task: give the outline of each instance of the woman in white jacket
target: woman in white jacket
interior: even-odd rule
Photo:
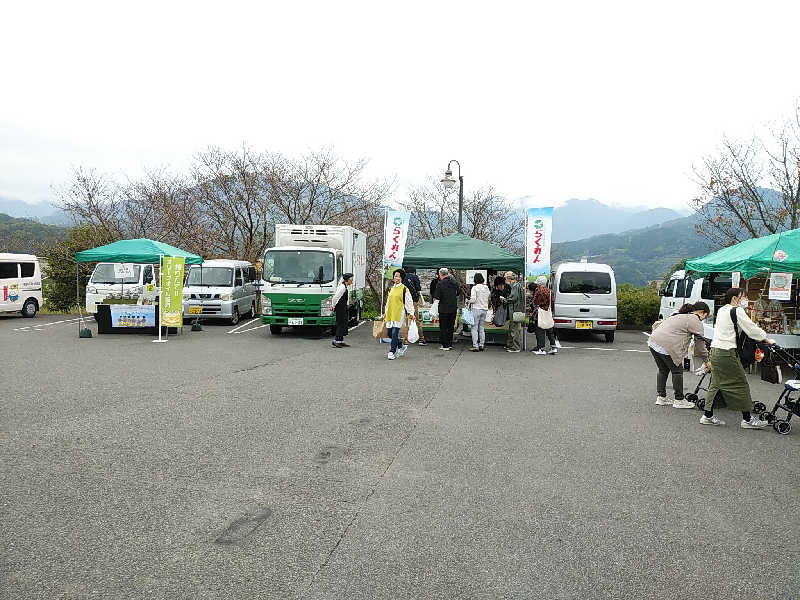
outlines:
[[[484,350],[485,340],[485,321],[489,307],[490,290],[484,281],[484,276],[480,273],[474,274],[474,284],[472,288],[469,303],[474,319],[474,323],[471,328],[472,341],[473,345],[470,350],[475,352]]]
[[[731,315],[735,310],[738,328],[752,339],[772,345],[775,341],[767,338],[767,334],[750,319],[744,309],[748,303],[741,288],[731,288],[726,292],[724,297],[726,304],[717,311],[716,320],[710,354],[711,370],[711,381],[705,403],[705,411],[700,420],[701,425],[724,425],[724,422],[713,415],[713,403],[717,392],[721,392],[728,407],[742,412],[741,429],[761,429],[767,426],[767,422],[751,416],[752,402],[749,385],[737,351],[737,337]]]

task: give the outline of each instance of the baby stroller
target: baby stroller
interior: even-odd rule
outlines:
[[[709,373],[707,373],[704,371],[698,383],[693,392],[685,395],[685,400],[694,403],[699,410],[704,410],[705,397],[699,398],[698,394],[700,390],[708,392],[708,388],[703,386],[705,379]]]
[[[800,378],[785,381],[784,387],[773,408],[767,412],[765,404],[759,403],[754,404],[754,412],[759,413],[761,419],[771,424],[776,432],[783,435],[788,435],[791,430],[791,419],[793,415],[800,416],[800,398],[791,395],[800,391]],[[790,355],[778,346],[774,345],[768,349],[778,355],[795,371],[796,377],[800,377],[800,364]],[[786,419],[777,418],[778,409],[787,412]]]

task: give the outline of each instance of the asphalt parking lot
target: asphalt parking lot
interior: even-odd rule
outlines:
[[[386,361],[386,347],[371,339],[371,323],[362,324],[347,337],[352,348],[332,349],[329,337],[291,333],[275,337],[257,321],[204,327],[155,345],[143,335],[102,335],[80,340],[72,317],[37,316],[34,320],[0,316],[0,341],[6,357],[0,402],[0,598],[204,598],[357,599],[510,598],[797,599],[800,595],[800,425],[789,435],[739,429],[737,414],[720,409],[727,427],[701,427],[698,411],[654,406],[655,369],[642,332],[620,332],[611,346],[598,337],[563,336],[558,356],[511,355],[496,347],[472,354],[462,342],[450,353],[414,345],[400,360]],[[780,388],[752,377],[753,397],[773,404]],[[698,379],[687,373],[687,392]]]

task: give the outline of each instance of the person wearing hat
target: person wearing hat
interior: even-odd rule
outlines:
[[[537,287],[534,293],[533,302],[534,310],[551,310],[551,316],[554,309],[554,301],[552,292],[547,286],[547,278],[541,274],[535,281]],[[531,351],[535,354],[540,355],[545,355],[545,335],[549,341],[550,347],[548,354],[557,354],[557,350],[554,331],[554,326],[547,328],[541,327],[537,318],[535,329],[536,341],[536,347]]]
[[[353,273],[345,273],[332,298],[331,305],[335,307],[335,324],[334,339],[332,343],[333,347],[338,348],[349,347],[349,344],[344,342],[344,336],[348,335],[349,311],[348,301],[349,296],[347,287],[352,284]]]

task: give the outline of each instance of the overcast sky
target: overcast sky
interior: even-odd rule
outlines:
[[[717,147],[723,135],[746,137],[793,115],[800,95],[796,40],[800,2],[621,2],[347,2],[161,2],[14,2],[3,5],[0,119],[0,196],[34,202],[52,199],[51,186],[64,184],[73,165],[91,166],[116,176],[136,177],[143,165],[183,168],[194,153],[210,145],[234,148],[242,144],[292,155],[328,144],[346,158],[370,158],[369,175],[397,177],[397,197],[429,176],[440,176],[449,158],[461,161],[466,187],[490,184],[510,199],[531,195],[539,204],[558,204],[571,197],[592,197],[607,203],[682,208],[693,195],[692,165]]]

